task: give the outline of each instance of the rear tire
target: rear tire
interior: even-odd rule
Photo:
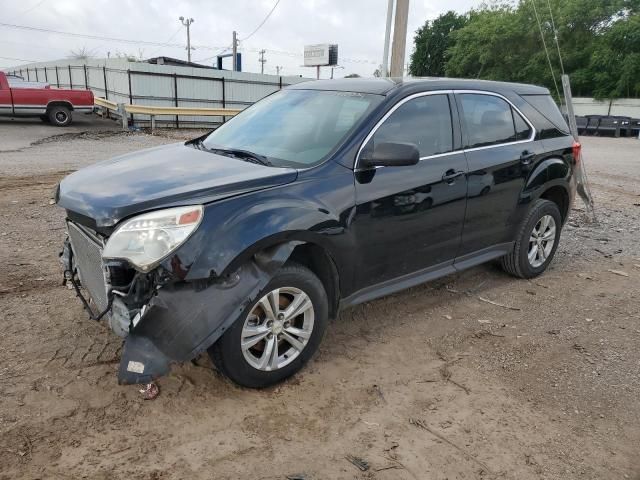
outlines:
[[[553,258],[559,242],[562,223],[561,215],[557,205],[549,200],[539,199],[534,203],[525,219],[520,226],[512,252],[501,259],[502,268],[508,273],[516,277],[528,279],[536,277],[545,271]]]
[[[324,335],[328,322],[328,299],[322,283],[310,270],[296,263],[289,263],[280,269],[229,329],[208,351],[213,362],[219,371],[239,385],[251,388],[264,388],[282,381],[299,371],[316,351]]]
[[[65,127],[72,123],[72,116],[71,112],[68,107],[62,106],[52,106],[47,113],[50,124],[61,127]]]

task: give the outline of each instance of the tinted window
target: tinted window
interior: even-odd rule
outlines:
[[[468,139],[467,146],[471,148],[510,142],[516,140],[516,133],[510,105],[504,100],[496,96],[477,94],[461,94],[460,99],[463,110],[462,114],[466,129]]]
[[[522,97],[557,128],[561,131],[567,133],[569,129],[561,113],[556,104],[550,95],[523,95]]]
[[[336,148],[363,117],[383,100],[382,96],[357,93],[309,90],[282,90],[256,103],[212,132],[204,141],[205,148],[222,148],[247,150],[267,157],[273,166],[309,167],[320,163]]]
[[[532,130],[530,126],[525,121],[519,113],[512,109],[512,111],[516,133],[517,140],[525,140],[529,138],[532,134]]]
[[[378,129],[367,145],[366,149],[373,148],[376,143],[395,142],[412,143],[417,147],[422,157],[448,152],[453,150],[453,139],[451,115],[448,96],[442,95],[426,95],[407,101],[395,110]]]

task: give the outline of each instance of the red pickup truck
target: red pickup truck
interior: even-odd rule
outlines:
[[[25,81],[19,77],[13,76],[9,80],[4,72],[0,72],[0,116],[13,117],[21,117],[34,116],[57,126],[68,126],[72,121],[72,112],[79,111],[87,112],[92,110],[94,105],[94,94],[88,90],[73,90],[53,88],[48,85]]]

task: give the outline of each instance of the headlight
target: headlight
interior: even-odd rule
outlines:
[[[110,237],[103,252],[103,258],[112,259],[125,259],[142,270],[147,270],[156,264],[186,241],[189,236],[196,230],[203,216],[203,206],[188,206],[161,210],[139,215],[128,220],[118,227]]]

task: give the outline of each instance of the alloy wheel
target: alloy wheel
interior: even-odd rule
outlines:
[[[307,344],[312,334],[314,323],[314,309],[310,297],[300,289],[293,287],[282,287],[273,290],[264,295],[253,307],[244,322],[241,337],[241,348],[245,359],[254,368],[264,371],[273,371],[285,367],[298,357]]]
[[[554,219],[551,215],[545,215],[538,220],[531,233],[529,241],[528,260],[532,267],[537,268],[543,265],[551,253],[555,242],[556,228],[556,223]]]

